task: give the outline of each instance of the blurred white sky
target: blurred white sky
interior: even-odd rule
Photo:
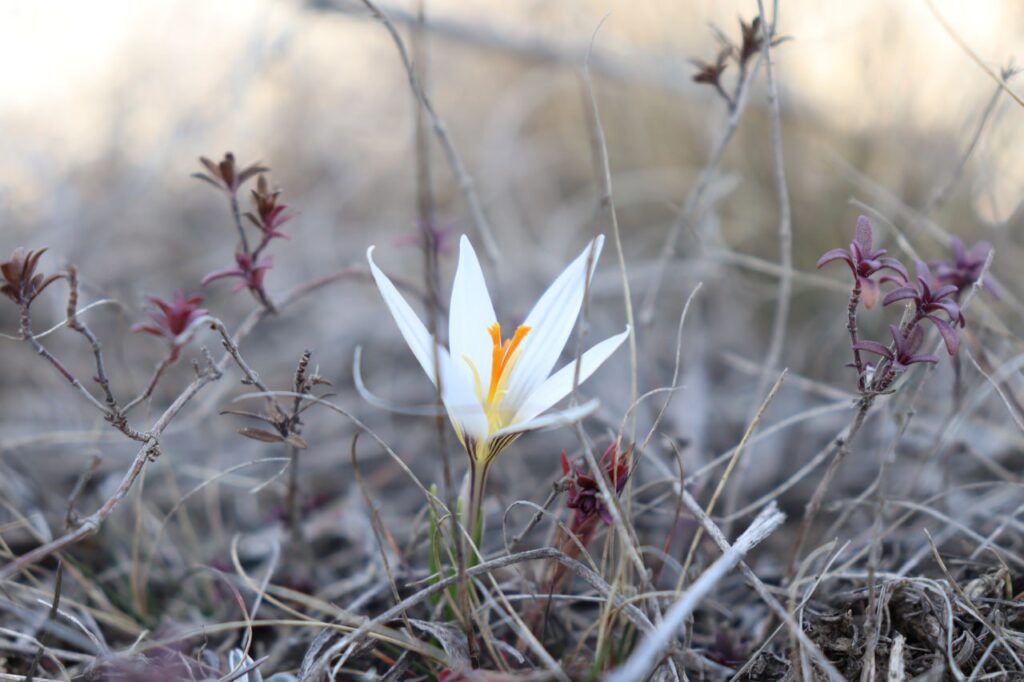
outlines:
[[[111,136],[143,153],[175,127],[202,111],[212,89],[259,87],[261,75],[245,68],[276,50],[285,52],[284,67],[311,74],[301,60],[321,60],[341,79],[365,83],[365,96],[374,96],[373,73],[360,42],[350,37],[366,23],[305,10],[294,0],[2,0],[4,17],[0,47],[0,120],[6,140],[0,143],[1,166],[57,151],[66,162],[91,158],[110,144]],[[779,51],[779,73],[789,105],[808,109],[840,130],[859,131],[907,126],[936,135],[965,135],[968,125],[992,92],[993,83],[942,30],[923,0],[782,0],[780,31],[795,38]],[[486,2],[482,0],[435,0],[426,4],[431,14],[584,45],[602,16],[611,12],[599,43],[629,61],[631,50],[678,60],[715,52],[707,27],[713,23],[733,33],[737,15],[753,16],[757,2],[651,0]],[[1014,0],[936,0],[938,7],[982,58],[996,69],[1014,55],[1024,64],[1024,3]],[[1024,182],[1024,127],[1018,124],[1024,111],[1007,105],[977,153],[990,170],[988,193],[996,199],[977,204],[982,217],[1000,219],[1017,205]],[[131,102],[130,120],[120,120],[125,102]],[[0,183],[19,177],[0,168]],[[688,79],[690,68],[681,61],[680,78]],[[1024,93],[1024,75],[1015,82],[1015,90]]]

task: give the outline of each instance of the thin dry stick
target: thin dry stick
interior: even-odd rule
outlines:
[[[765,357],[761,377],[758,383],[755,396],[763,394],[772,373],[780,361],[784,345],[792,295],[792,240],[791,207],[784,162],[781,116],[781,108],[771,51],[771,45],[777,23],[777,7],[771,25],[767,20],[763,0],[757,0],[762,36],[762,59],[765,64],[768,98],[771,111],[771,127],[773,158],[773,170],[776,182],[778,209],[779,264],[781,269],[777,301],[768,350]],[[741,487],[735,484],[727,495],[725,509],[727,514],[735,509]],[[740,481],[749,462],[749,458],[740,464]],[[727,534],[730,528],[726,525]]]
[[[268,660],[269,656],[264,656],[247,664],[240,666],[238,670],[226,676],[219,679],[218,682],[231,682],[242,678],[249,679],[249,673],[257,671],[260,666]],[[253,679],[257,679],[255,675]]]
[[[839,551],[832,553],[838,540],[834,540],[817,548],[801,563],[795,580],[788,587],[789,597],[788,602],[789,612],[796,615],[800,626],[804,628],[804,613],[802,605],[817,588],[820,583],[828,574],[833,563],[849,544],[845,543]],[[790,635],[790,647],[788,653],[791,660],[791,670],[802,670],[802,675],[797,678],[812,681],[814,677],[810,670],[806,652],[801,649],[795,635],[791,630]],[[800,606],[797,598],[800,584],[805,578],[807,571],[811,570],[819,555],[832,555],[820,570],[816,571],[817,575],[807,592],[804,599],[800,600]]]
[[[773,167],[776,182],[779,217],[778,233],[779,239],[781,275],[779,279],[779,293],[771,340],[765,362],[764,384],[767,383],[768,374],[778,363],[783,347],[791,300],[792,284],[792,233],[790,201],[784,162],[780,103],[771,52],[771,44],[775,31],[777,16],[773,17],[773,22],[769,27],[762,0],[757,0],[761,20],[763,60],[765,64],[769,103],[771,107]],[[764,391],[763,384],[757,393]]]
[[[576,433],[583,447],[584,459],[594,476],[613,521],[622,548],[645,583],[649,583],[649,574],[641,556],[639,539],[635,535],[632,525],[625,521],[626,517],[622,509],[619,498],[603,467],[599,466],[581,422],[576,422]],[[588,276],[585,280],[582,309],[578,325],[580,330],[577,337],[576,361],[574,367],[573,385],[571,394],[572,400],[576,400],[581,369],[582,345],[586,329],[596,242],[594,240],[589,251],[586,269]],[[606,632],[607,618],[602,615],[597,649],[602,651]],[[655,616],[660,616],[660,610],[656,601],[652,599],[648,603]],[[606,556],[611,552],[610,543],[606,548]],[[606,608],[603,612],[608,613],[610,609]]]
[[[422,87],[403,40],[389,17],[371,0],[363,0],[363,3],[386,28],[398,50],[401,60],[406,71],[410,87],[420,102],[443,149],[469,208],[473,221],[488,257],[492,265],[497,265],[499,261],[499,252],[490,226],[475,188],[474,180],[469,174],[456,150],[443,121],[436,112],[429,98]]]
[[[357,642],[381,624],[391,620],[428,599],[432,595],[440,592],[459,581],[460,577],[456,575],[447,577],[426,587],[385,611],[365,621],[358,627],[324,653],[312,671],[313,677],[322,670],[331,656]],[[513,564],[536,560],[553,559],[565,565],[603,595],[609,595],[612,589],[599,575],[579,562],[568,557],[555,548],[540,548],[511,555],[499,557],[467,569],[466,574],[470,579]],[[620,608],[630,621],[644,632],[652,631],[654,626],[641,610],[629,604],[619,595],[610,596],[616,607]]]
[[[948,199],[953,188],[961,178],[966,165],[976,148],[989,121],[995,111],[1004,89],[998,84],[983,111],[969,143],[961,157],[945,182],[935,188],[920,212],[924,215],[930,215],[937,211]],[[1017,73],[1011,68],[1003,69],[1002,76],[1007,80]]]
[[[639,446],[640,455],[645,451],[651,439],[656,432],[669,406],[676,391],[681,364],[682,331],[691,304],[694,298],[703,286],[703,282],[698,282],[689,295],[684,305],[677,328],[675,353],[672,378],[668,387],[668,393],[664,402],[657,413],[647,434]],[[644,395],[651,395],[652,391]],[[619,439],[622,435],[620,430]]]
[[[842,682],[844,678],[814,642],[809,638],[800,625],[773,595],[771,591],[744,561],[739,564],[745,577],[762,600],[799,640],[801,644],[809,653],[811,657],[834,682]],[[681,493],[684,504],[700,523],[709,536],[723,552],[728,552],[730,545],[721,530],[700,506],[687,489],[683,486]]]
[[[67,268],[67,279],[69,291],[66,314],[68,328],[82,335],[88,342],[95,361],[96,373],[94,379],[100,386],[103,391],[107,406],[106,412],[109,420],[120,430],[124,430],[124,417],[112,392],[106,370],[101,346],[97,338],[90,328],[77,317],[78,288],[77,269],[72,265]]]
[[[586,45],[566,45],[566,35],[552,35],[550,39],[539,31],[527,33],[509,30],[508,26],[492,22],[465,21],[454,13],[447,17],[436,15],[428,18],[422,25],[424,29],[448,42],[485,50],[490,54],[502,54],[534,64],[546,62],[553,66],[565,65],[574,69],[580,64],[586,51]],[[637,45],[628,50],[628,59],[617,59],[617,55],[624,54],[626,50],[613,48],[604,53],[595,54],[592,63],[592,70],[601,76],[634,87],[639,84],[692,99],[692,85],[679,77],[679,59],[652,53],[642,54]],[[378,6],[384,10],[396,25],[416,25],[420,23],[417,13],[395,3],[378,2]],[[309,8],[352,14],[352,4],[340,0],[319,0]]]
[[[631,381],[630,388],[630,404],[635,403],[638,395],[638,365],[636,331],[630,286],[627,272],[613,192],[609,158],[605,134],[603,127],[590,73],[590,60],[597,35],[607,18],[607,14],[600,22],[592,35],[584,61],[583,80],[590,107],[593,123],[592,130],[600,165],[601,192],[600,206],[607,207],[620,270],[626,317],[630,330],[628,338],[630,354]],[[635,418],[630,436],[630,443],[635,439]]]
[[[63,574],[63,562],[58,562],[54,581],[53,596],[51,606],[48,612],[47,619],[48,622],[55,622],[59,611]],[[45,641],[47,638],[48,631],[43,631],[39,637],[39,645],[33,658],[30,664],[29,671],[25,678],[26,682],[32,682],[40,664],[46,648]]]
[[[152,394],[167,368],[170,366],[170,356],[168,355],[157,364],[151,377],[141,394],[125,405],[121,412],[124,416],[135,407],[149,398]]]
[[[82,520],[76,529],[54,540],[44,544],[10,562],[0,570],[0,582],[8,580],[27,567],[73,544],[98,531],[99,527],[124,498],[148,462],[159,453],[158,436],[163,433],[185,405],[208,384],[220,378],[224,369],[233,356],[228,352],[215,364],[207,353],[207,367],[200,371],[196,378],[175,400],[143,436],[145,440],[116,490],[96,512]],[[279,308],[321,287],[352,275],[352,269],[345,269],[299,286],[286,294],[278,303]],[[269,312],[268,308],[262,307],[253,311],[241,324],[229,344],[237,350],[238,345]]]
[[[924,0],[930,11],[947,33],[968,56],[1020,105],[1024,107],[1024,99],[1008,86],[1002,76],[984,62],[978,55],[955,30],[933,4],[932,0]]]
[[[248,574],[234,553],[232,559],[236,571],[248,588],[261,594],[262,599],[298,620],[293,622],[305,622],[314,627],[321,627],[329,630],[333,627],[345,628],[346,632],[354,630],[363,621],[364,617],[349,612],[333,604],[300,592],[269,583],[260,586],[253,577]],[[434,659],[447,665],[452,665],[446,653],[435,646],[422,641],[406,632],[392,629],[385,626],[377,626],[376,632],[371,632],[368,636],[407,644],[409,650]],[[334,623],[328,623],[293,608],[289,603],[298,603],[332,616]],[[288,599],[288,604],[273,595],[279,594]],[[251,625],[258,626],[269,621],[253,621]]]
[[[19,334],[21,339],[29,343],[35,352],[46,360],[76,389],[95,407],[102,413],[106,415],[107,407],[95,397],[90,392],[61,361],[39,342],[31,330],[31,320],[27,307],[22,308]]]
[[[350,455],[353,472],[370,514],[372,528],[377,544],[382,565],[395,602],[401,601],[399,590],[385,550],[385,529],[378,510],[374,503],[363,479],[361,469],[358,463],[357,454],[357,444],[360,433],[356,432],[352,438]],[[402,617],[405,629],[411,639],[415,638],[407,614],[403,612]]]
[[[864,423],[872,405],[871,397],[867,397],[861,400],[856,414],[823,476],[806,506],[801,526],[791,552],[786,575],[792,576],[796,566],[797,559],[809,532],[811,525],[819,512],[831,483],[849,452],[851,442],[859,432]]]
[[[726,125],[696,183],[684,202],[683,206],[669,230],[654,268],[654,273],[645,295],[639,318],[640,324],[649,325],[654,319],[654,310],[656,302],[669,260],[675,255],[676,244],[685,226],[693,224],[702,199],[716,174],[727,147],[734,135],[747,103],[750,86],[760,67],[760,58],[749,71],[745,73],[737,86],[736,94],[732,101],[730,112]]]
[[[345,267],[333,273],[319,277],[299,285],[272,301],[277,311],[314,292],[333,283],[352,278],[364,278],[369,276],[367,267],[361,265]],[[206,397],[200,401],[194,415],[182,420],[172,432],[194,428],[195,424],[220,406],[224,394],[233,387],[228,381],[217,385],[207,393]],[[264,307],[253,308],[249,314],[238,326],[234,336],[234,346],[240,347],[241,343],[270,312]],[[218,363],[220,370],[226,367],[231,357],[224,355]]]
[[[255,371],[248,364],[241,355],[238,346],[232,339],[224,324],[216,318],[211,317],[205,321],[221,335],[223,346],[237,366],[242,370],[244,377],[243,383],[254,386],[267,395],[266,399],[270,416],[275,421],[284,418],[285,413],[274,397],[269,394],[269,390]]]
[[[423,274],[427,295],[427,327],[432,339],[438,339],[438,312],[441,308],[438,234],[435,228],[436,221],[430,148],[426,119],[433,113],[427,108],[425,79],[427,64],[427,47],[424,29],[426,21],[424,0],[418,0],[416,18],[412,38],[413,63],[412,72],[424,96],[420,98],[413,87],[413,93],[417,100],[415,111],[415,143],[417,208],[424,266]],[[434,403],[437,409],[434,421],[438,449],[442,459],[442,481],[444,485],[445,503],[450,508],[455,509],[457,493],[453,480],[447,433],[447,422],[442,398],[443,388],[441,379],[439,345],[435,342],[432,349],[432,359],[436,381]],[[477,643],[472,632],[467,582],[463,581],[458,588],[459,620],[466,624],[471,656]],[[454,549],[456,570],[461,576],[465,568],[465,552],[461,542],[456,542]],[[458,537],[458,515],[450,515],[451,529],[449,537]]]
[[[199,392],[203,387],[221,376],[220,370],[211,363],[165,411],[146,434],[147,439],[137,453],[131,466],[112,496],[108,498],[98,510],[82,520],[74,530],[58,538],[32,550],[10,562],[0,570],[0,582],[10,580],[15,575],[29,566],[73,544],[98,531],[101,524],[114,510],[127,494],[147,463],[159,454],[159,446],[158,437],[191,398]]]
[[[1018,670],[1024,670],[1024,663],[1017,655],[1014,649],[1000,630],[986,618],[977,607],[972,599],[965,593],[963,589],[950,573],[935,544],[929,532],[925,528],[924,533],[928,538],[933,556],[947,580],[949,584],[959,597],[965,609],[969,612],[981,623],[985,626],[1007,651],[1016,664]]]
[[[629,330],[628,338],[630,355],[630,404],[636,403],[638,395],[638,362],[636,338],[636,329],[631,294],[614,197],[607,144],[604,130],[590,72],[590,60],[597,35],[609,15],[605,15],[592,34],[584,62],[583,81],[592,119],[592,132],[600,166],[601,190],[600,205],[607,208],[620,271],[625,308]],[[629,443],[635,440],[636,421],[634,416],[629,422]],[[624,538],[620,535],[622,541],[635,551],[633,537]],[[633,495],[626,491],[626,505],[630,504]],[[579,368],[578,358],[574,383],[577,383]],[[603,472],[598,468],[594,468],[598,476],[603,478]],[[641,560],[638,568],[643,576],[645,573]],[[604,622],[602,622],[601,635],[603,640],[604,630]],[[621,436],[616,446],[621,445]],[[624,430],[625,424],[619,430]],[[592,467],[593,462],[588,462]]]
[[[731,515],[724,517],[722,521],[733,521],[747,515],[758,511],[763,506],[796,484],[821,464],[835,446],[831,442],[788,479],[769,492],[765,494]],[[844,402],[810,409],[767,427],[748,441],[748,445],[760,442],[782,431],[790,426],[834,412],[848,410],[848,405]],[[694,484],[708,473],[733,456],[737,448],[731,448],[705,464],[696,471],[686,476],[683,485]],[[659,468],[664,475],[672,479],[674,473],[659,458],[650,458],[649,461]],[[672,483],[672,494],[678,494],[680,485],[678,481]],[[842,439],[845,429],[837,437]]]
[[[118,307],[122,307],[120,303],[113,299],[100,299],[76,311],[80,314],[84,313],[94,308],[105,305],[114,305]],[[33,336],[38,340],[40,340],[59,330],[67,325],[67,319],[65,318],[48,329]],[[23,341],[22,337],[18,335],[12,335],[0,333],[0,339],[5,339],[13,341]]]
[[[902,439],[913,416],[913,412],[907,412],[900,422],[897,433],[890,447],[883,451],[879,450],[879,470],[877,476],[869,489],[873,487],[872,511],[873,517],[869,541],[868,580],[869,600],[867,614],[875,614],[878,600],[877,578],[882,552],[880,537],[886,505],[886,495],[885,486],[888,481],[889,467],[895,462],[895,450]],[[866,644],[863,659],[864,668],[873,672],[875,664],[875,652],[880,634],[879,630],[880,620],[868,616],[865,637]],[[870,494],[867,489],[863,496]]]
[[[713,513],[716,503],[731,475],[747,444],[760,422],[765,412],[784,382],[788,370],[784,370],[763,401],[735,450],[713,493],[705,513],[709,516]],[[685,583],[689,568],[694,558],[703,533],[702,528],[698,528],[691,543],[676,586],[676,592],[679,593]]]
[[[748,679],[744,675],[759,659],[761,652],[767,648],[771,642],[788,624],[781,622],[770,635],[765,638],[760,647],[749,656],[747,662],[730,678],[730,682],[742,679]],[[832,563],[836,560],[849,543],[846,543],[840,550],[834,553],[831,559],[826,562],[825,566],[805,593],[801,601],[790,613],[796,614],[800,612],[810,600],[817,588],[829,573]],[[831,551],[831,547],[836,543],[830,543],[830,546],[825,546],[824,551]]]
[[[626,682],[643,679],[651,673],[656,663],[666,652],[682,624],[716,586],[743,558],[747,553],[774,532],[785,519],[785,515],[772,505],[765,509],[730,548],[709,567],[673,605],[666,613],[656,629],[643,639],[626,662],[607,677],[608,682]]]

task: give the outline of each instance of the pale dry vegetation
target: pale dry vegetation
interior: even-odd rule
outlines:
[[[1024,545],[1020,210],[994,206],[992,148],[1021,118],[1014,68],[968,71],[989,94],[962,102],[959,123],[936,132],[905,118],[857,131],[833,124],[794,94],[787,54],[802,38],[759,2],[741,6],[742,17],[671,53],[612,50],[616,14],[569,37],[507,29],[466,15],[418,22],[413,8],[316,1],[287,22],[262,24],[224,72],[211,67],[209,106],[183,109],[145,136],[146,107],[107,95],[128,123],[84,163],[65,162],[53,142],[10,142],[0,226],[2,255],[24,246],[4,263],[0,321],[0,679],[610,680],[1024,679]],[[553,278],[598,233],[607,239],[563,363],[630,324],[630,338],[562,407],[600,399],[600,408],[571,427],[522,435],[490,467],[479,548],[457,514],[468,458],[373,284],[366,247],[443,344],[460,233],[476,245],[501,323],[513,330]],[[357,62],[348,70],[315,51],[343,39]],[[829,267],[815,268],[819,256],[850,241]],[[868,259],[851,301],[851,272]]]

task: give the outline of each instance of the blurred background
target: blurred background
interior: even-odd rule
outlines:
[[[295,218],[286,227],[292,239],[274,242],[267,288],[274,296],[316,276],[363,264],[366,247],[375,243],[380,265],[414,283],[422,282],[422,254],[413,246],[417,223],[415,104],[398,53],[386,30],[358,2],[246,0],[6,1],[0,51],[0,250],[48,246],[43,272],[74,262],[82,275],[84,303],[108,297],[121,302],[86,313],[105,345],[116,390],[137,393],[164,350],[160,340],[127,332],[143,315],[147,296],[202,290],[209,310],[233,327],[255,304],[245,291],[232,295],[228,281],[198,286],[203,274],[231,265],[236,236],[224,197],[194,178],[200,155],[218,160],[229,150],[244,164],[263,161]],[[692,81],[695,59],[712,62],[720,47],[715,29],[738,43],[740,26],[758,12],[754,1],[429,0],[417,39],[411,40],[418,4],[380,0],[407,42],[421,55],[424,81],[480,196],[501,255],[498,267],[486,266],[501,319],[513,322],[596,231],[608,233],[581,69],[592,34],[607,16],[594,44],[592,65],[635,306],[641,306],[667,232],[725,128],[729,111],[712,87]],[[792,209],[794,288],[786,342],[779,363],[819,383],[789,383],[766,417],[770,423],[827,401],[847,398],[844,269],[814,270],[820,253],[849,242],[857,214],[874,211],[878,240],[904,259],[907,243],[926,260],[945,256],[950,234],[997,245],[993,271],[1007,293],[1001,303],[980,302],[974,317],[1001,340],[1018,333],[1024,152],[1023,112],[944,30],[925,2],[782,0],[774,55],[782,109],[784,155]],[[687,466],[697,467],[736,442],[757,403],[778,288],[778,216],[767,93],[762,69],[728,150],[703,199],[699,224],[681,235],[650,324],[639,329],[640,392],[668,384],[674,363],[676,328],[684,301],[699,280],[705,285],[683,335],[683,390],[666,416],[663,431],[689,444]],[[363,344],[365,378],[375,392],[402,405],[428,403],[432,394],[369,281],[357,275],[317,292],[259,327],[242,349],[269,385],[287,390],[299,355],[308,348],[342,404],[378,429],[427,481],[440,480],[431,422],[386,413],[363,402],[352,389],[352,351]],[[5,339],[0,354],[0,439],[6,499],[24,512],[55,520],[89,453],[103,455],[102,470],[115,482],[134,449],[106,431],[93,412],[24,346]],[[239,419],[217,415],[238,388],[233,375],[196,401],[176,423],[164,457],[183,489],[236,463],[276,453],[273,447],[238,438]],[[1024,5],[1015,1],[936,2],[937,9],[980,58],[996,72],[1024,56]],[[349,487],[348,424],[334,414],[309,418],[303,494],[312,503]],[[576,441],[570,431],[526,437],[497,465],[492,485],[504,502],[535,493],[558,475],[555,454]],[[849,417],[844,411],[767,440],[743,486],[759,495],[816,451]],[[430,166],[439,228],[478,239],[469,210],[435,137],[430,136]],[[620,276],[610,241],[599,267],[589,314],[591,339],[603,338],[626,323]],[[628,407],[628,355],[624,348],[585,388],[603,401],[592,435],[600,439]],[[280,502],[279,484],[231,499],[233,523],[259,525]],[[48,343],[73,368],[88,377],[90,357],[77,336],[57,333]],[[34,306],[39,331],[61,320],[64,290],[57,284]],[[153,409],[165,405],[190,379],[185,361],[160,384]],[[243,492],[281,466],[270,463],[219,483]],[[1016,441],[998,427],[980,446],[997,459]],[[385,515],[414,514],[423,502],[413,494],[387,507]],[[402,478],[394,466],[380,466],[372,483],[378,491]],[[442,300],[454,265],[451,238],[441,255]],[[0,332],[16,334],[16,310],[0,306]],[[640,412],[641,428],[649,427],[660,398]],[[866,323],[882,334],[889,319],[880,312]],[[198,341],[218,350],[215,337],[204,331]],[[863,476],[873,475],[874,456],[863,463]],[[722,76],[730,92],[736,68]],[[61,492],[50,510],[47,490]],[[1006,423],[998,400],[990,408]],[[1024,93],[1024,77],[1009,84]]]

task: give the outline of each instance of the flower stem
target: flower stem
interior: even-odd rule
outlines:
[[[874,380],[869,388],[871,393],[882,393],[889,389],[897,377],[897,369],[894,361],[884,359],[879,363]],[[909,338],[911,332],[920,322],[924,315],[919,309],[915,309],[915,315],[905,324],[900,326],[900,334],[905,338]],[[892,353],[896,353],[896,346],[894,341],[889,347]]]
[[[242,223],[239,204],[236,192],[232,191],[229,196],[230,209],[234,223],[239,235],[241,249],[244,254],[250,254],[250,250],[244,227]]]
[[[859,279],[855,276],[848,305],[847,314],[848,312],[847,327],[850,336],[851,344],[855,346],[858,342],[858,337],[856,313],[860,301],[861,293],[861,288]],[[858,388],[862,393],[865,388],[865,370],[859,349],[853,348],[853,361],[857,374]]]
[[[487,473],[489,468],[488,463],[471,460],[470,469],[470,484],[468,504],[465,506],[463,524],[469,533],[476,548],[480,547],[483,529],[483,523],[482,506]],[[470,546],[467,550],[467,566],[474,566],[477,562],[477,554]]]

